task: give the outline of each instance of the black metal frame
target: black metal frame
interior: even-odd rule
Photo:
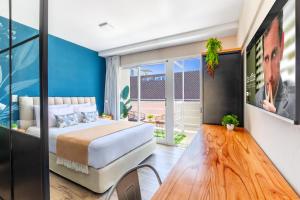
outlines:
[[[295,17],[296,23],[296,53],[295,74],[296,95],[295,103],[296,101],[295,114],[296,112],[295,119],[291,119],[289,120],[293,120],[295,125],[299,125],[300,123],[300,103],[297,102],[300,102],[300,68],[299,70],[300,63],[300,50],[299,52],[300,46],[300,39],[297,38],[297,35],[299,38],[300,34],[300,29],[299,31],[300,25],[300,2],[297,0],[295,0],[296,6],[296,19]],[[271,10],[265,18],[254,36],[247,47],[246,51],[249,52],[257,40],[262,36],[264,31],[269,25],[276,15],[273,13],[277,13],[277,11],[282,9],[286,4],[289,0],[277,0],[272,7]],[[246,101],[247,104],[255,106],[256,105],[251,104]],[[263,108],[258,108],[261,109]]]
[[[42,185],[40,186],[43,199],[48,200],[50,199],[49,182],[49,161],[48,138],[48,0],[40,0],[39,27],[39,34],[33,36],[27,39],[16,44],[13,44],[12,39],[12,0],[8,0],[9,2],[9,20],[9,47],[0,51],[0,53],[9,52],[9,111],[10,109],[9,118],[9,132],[10,160],[10,167],[11,171],[10,178],[10,199],[14,200],[14,172],[13,168],[14,164],[13,162],[14,158],[13,151],[14,150],[12,138],[15,131],[11,130],[13,113],[12,110],[12,70],[12,53],[13,49],[24,44],[33,40],[39,38],[39,68],[40,90],[40,106],[41,110],[40,114],[41,128],[40,144],[41,150],[40,155],[40,159],[42,163],[41,175],[42,175],[41,179]]]
[[[48,200],[50,199],[49,170],[49,158],[48,135],[48,0],[40,0],[40,19],[39,23],[40,34],[39,41],[40,49],[39,47],[40,54],[39,52],[40,58],[40,107],[41,113],[40,111],[41,128],[40,126],[41,132],[41,150],[42,172],[42,189],[43,199]]]
[[[11,125],[12,114],[13,116],[12,109],[12,86],[12,55],[12,31],[12,0],[9,0],[9,50],[8,48],[9,52],[9,137],[10,155],[10,181],[11,191],[10,189],[11,195],[11,199],[14,199],[14,183],[13,162],[13,149],[12,140]]]
[[[162,183],[162,182],[158,172],[157,171],[154,167],[148,164],[141,164],[137,166],[130,169],[122,175],[118,179],[115,183],[110,189],[107,194],[105,200],[110,200],[114,191],[115,191],[118,185],[122,179],[123,179],[131,173],[138,170],[139,169],[144,168],[148,168],[152,170],[156,177],[159,184],[160,186]]]

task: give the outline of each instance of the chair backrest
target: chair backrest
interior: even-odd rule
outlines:
[[[115,185],[111,188],[106,197],[106,200],[110,200],[111,196],[116,188],[118,199],[121,200],[142,200],[139,182],[138,175],[138,171],[136,171],[140,168],[144,168],[146,167],[151,169],[155,174],[160,185],[162,183],[158,173],[155,169],[155,168],[150,165],[146,164],[143,164],[133,168],[128,171],[123,175],[119,178]]]
[[[129,173],[119,181],[116,187],[117,195],[119,200],[142,200],[141,195],[138,176],[137,170],[135,170]]]

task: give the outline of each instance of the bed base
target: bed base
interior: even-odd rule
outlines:
[[[50,152],[49,159],[49,166],[50,170],[78,184],[94,192],[99,193],[103,193],[109,189],[115,182],[120,176],[130,169],[136,166],[153,153],[157,144],[153,138],[152,140],[140,146],[133,150],[106,166],[100,169],[96,169],[92,167],[89,167],[89,174],[85,174],[71,170],[63,166],[56,164],[56,155]]]

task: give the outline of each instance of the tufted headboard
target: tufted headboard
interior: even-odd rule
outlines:
[[[19,125],[21,129],[26,129],[30,127],[31,126],[35,125],[34,114],[33,106],[35,105],[39,105],[39,97],[19,97],[19,107],[20,119],[20,123]],[[78,104],[89,103],[96,104],[96,98],[94,97],[49,97],[48,100],[48,104],[50,105],[71,104]]]

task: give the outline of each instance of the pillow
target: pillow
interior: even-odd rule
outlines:
[[[48,112],[49,122],[49,127],[55,127],[57,123],[55,115],[62,115],[73,114],[74,112],[72,108],[68,105],[65,107],[53,107],[49,108]]]
[[[80,110],[84,110],[82,107],[90,106],[92,104],[88,103],[83,103],[85,104],[73,104],[69,105],[73,108],[74,113],[76,113],[79,120],[80,123],[82,121],[82,117],[81,112]]]
[[[55,115],[56,121],[56,127],[61,128],[67,127],[70,126],[77,125],[78,123],[78,119],[76,114],[74,113],[70,113],[72,114],[59,115]]]
[[[75,113],[77,112],[81,112],[79,110],[82,108],[80,107],[84,107],[92,105],[93,104],[87,103],[83,103],[85,104],[72,104],[70,105],[73,109]]]
[[[96,104],[90,104],[88,105],[82,106],[78,107],[77,113],[78,112],[92,112],[97,111],[97,109]]]
[[[83,113],[90,112],[96,112],[97,117],[98,116],[98,112],[97,109],[96,104],[92,104],[86,105],[86,104],[81,106],[75,107],[74,108],[75,113],[77,113],[79,120],[79,122],[82,122],[83,120],[83,114],[81,113],[85,112]]]
[[[95,122],[97,120],[98,116],[98,112],[97,111],[94,111],[90,112],[81,112],[82,116],[82,122],[84,123]]]
[[[49,105],[48,108],[48,123],[49,127],[55,127],[56,125],[56,120],[54,115],[55,113],[59,114],[58,110],[62,108],[69,107],[69,105],[67,104],[63,104],[59,105]],[[39,127],[40,127],[40,107],[39,105],[35,105],[34,108],[34,118],[36,121],[36,126]],[[71,110],[68,110],[68,113],[59,113],[62,114],[68,114],[70,113],[69,111]],[[72,110],[71,114],[73,112]]]

